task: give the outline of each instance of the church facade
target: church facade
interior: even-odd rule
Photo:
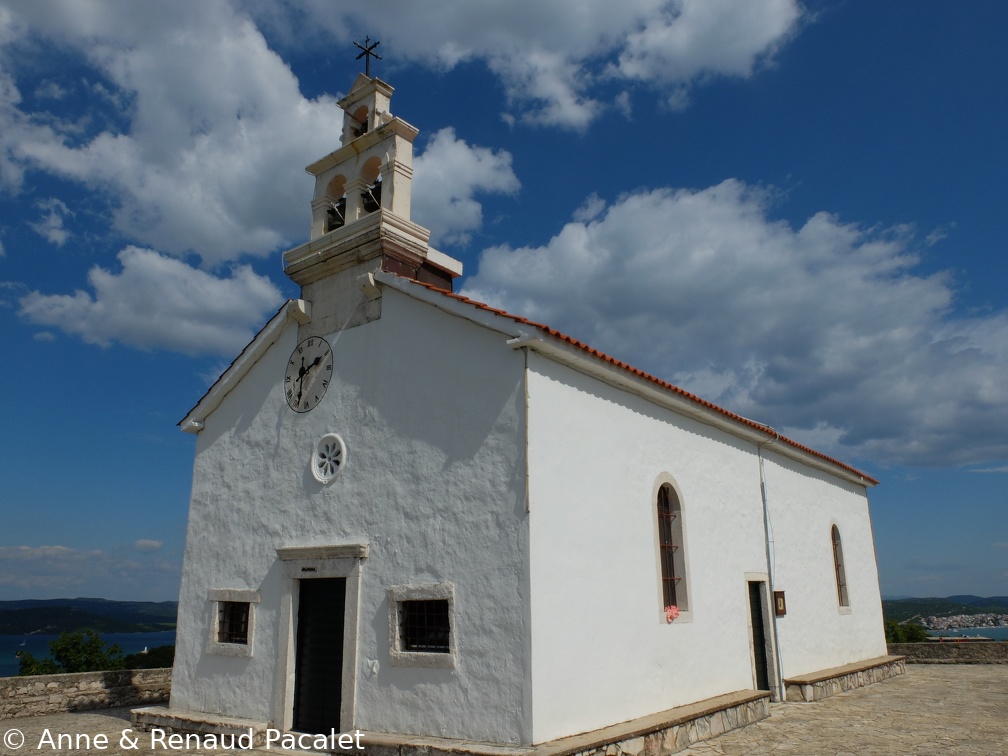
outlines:
[[[180,600],[171,710],[261,722],[299,733],[360,730],[529,746],[737,691],[764,689],[779,697],[788,678],[886,655],[867,489],[877,483],[866,474],[626,365],[548,327],[453,294],[462,264],[428,246],[428,232],[409,218],[414,127],[389,113],[391,86],[362,74],[341,103],[345,113],[341,147],[307,168],[316,180],[310,241],[284,253],[285,270],[302,288],[302,297],[283,306],[179,425],[197,438]]]

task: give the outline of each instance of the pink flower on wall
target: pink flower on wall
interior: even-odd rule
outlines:
[[[679,611],[677,605],[670,605],[665,607],[666,620],[668,624],[672,622],[679,616]]]

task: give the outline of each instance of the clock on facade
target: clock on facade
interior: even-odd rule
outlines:
[[[308,412],[319,404],[325,393],[332,378],[333,356],[329,343],[323,337],[311,337],[302,341],[292,352],[286,368],[284,380],[284,391],[288,404],[292,410],[299,413]]]

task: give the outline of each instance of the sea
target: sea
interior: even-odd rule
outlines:
[[[974,637],[978,636],[986,638],[990,638],[999,641],[1008,641],[1008,627],[980,627],[976,628],[969,628],[953,629],[938,631],[929,631],[929,635],[936,637]]]
[[[19,662],[16,656],[18,651],[27,650],[38,658],[49,656],[49,643],[57,638],[59,634],[34,634],[30,635],[0,635],[0,677],[16,676],[19,671]],[[176,634],[174,630],[140,633],[113,633],[101,634],[101,638],[107,643],[118,644],[124,655],[140,652],[145,648],[151,649],[158,646],[174,645],[176,641]]]

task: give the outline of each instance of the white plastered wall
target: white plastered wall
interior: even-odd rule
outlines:
[[[529,380],[530,527],[533,717],[535,742],[582,732],[728,692],[753,688],[746,575],[766,572],[758,466],[754,447],[718,430],[679,415],[532,353]],[[661,605],[655,534],[654,481],[665,472],[673,478],[680,493],[688,555],[690,613],[666,625]]]
[[[293,323],[207,419],[198,439],[182,587],[172,707],[272,721],[277,675],[279,623],[285,584],[276,548],[367,542],[370,554],[362,563],[354,722],[341,724],[369,730],[507,742],[530,741],[532,717],[527,709],[528,625],[528,549],[525,504],[523,355],[503,346],[503,337],[386,288],[381,319],[328,337],[335,355],[334,379],[320,405],[308,414],[295,414],[286,406],[281,380],[298,332]],[[454,669],[391,666],[389,662],[389,586],[453,584],[458,660]],[[211,622],[208,596],[211,589],[258,590],[253,656],[225,657],[203,653]],[[347,464],[336,481],[323,487],[310,474],[309,459],[319,438],[330,431],[341,434],[347,444]]]
[[[787,614],[777,622],[785,678],[886,655],[877,567],[867,497],[865,488],[802,466],[773,452],[772,446],[764,452],[768,500],[775,556],[775,589],[785,591]],[[835,523],[841,536],[850,607],[839,607],[830,530]]]

